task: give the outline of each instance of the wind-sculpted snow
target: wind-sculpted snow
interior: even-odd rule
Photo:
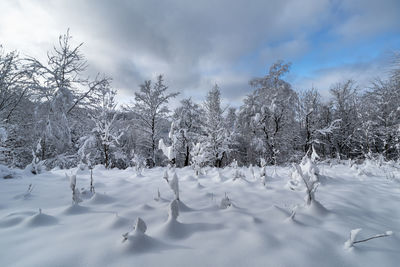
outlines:
[[[97,165],[93,170],[96,193],[82,198],[81,202],[72,204],[70,182],[65,176],[66,170],[56,170],[42,173],[36,176],[14,170],[21,178],[0,180],[0,266],[308,266],[374,266],[397,267],[400,261],[400,208],[400,183],[396,182],[400,174],[398,167],[385,164],[379,168],[374,162],[366,161],[363,165],[349,164],[336,165],[318,164],[318,168],[311,168],[309,162],[298,169],[291,167],[271,167],[262,168],[255,166],[244,168],[235,166],[222,169],[204,168],[198,178],[192,168],[176,169],[176,178],[170,173],[168,180],[179,179],[179,187],[173,186],[179,193],[179,198],[163,178],[166,168],[144,169],[140,178],[132,167],[125,170],[107,170]],[[303,200],[307,194],[301,173],[310,175],[309,179],[317,177],[320,185],[309,205]],[[72,169],[66,173],[76,173],[76,187],[82,192],[88,192],[90,184],[90,171]],[[351,230],[363,228],[361,233],[349,237]]]

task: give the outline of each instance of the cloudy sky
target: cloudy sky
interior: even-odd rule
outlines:
[[[113,77],[113,84],[119,91],[119,100],[127,103],[140,83],[159,74],[164,74],[171,90],[181,92],[180,97],[190,97],[201,102],[207,92],[216,82],[220,85],[223,96],[231,105],[238,106],[244,96],[251,91],[248,82],[250,78],[264,75],[270,64],[279,59],[292,62],[291,74],[286,77],[297,91],[315,86],[325,96],[331,84],[350,78],[357,80],[362,88],[377,76],[387,75],[391,52],[400,50],[400,0],[394,0],[245,0],[160,1],[150,0],[135,1],[83,0],[0,0],[0,42],[6,50],[18,50],[20,54],[44,58],[47,51],[56,43],[58,35],[69,29],[76,43],[84,42],[83,51],[90,65],[89,74],[105,73]]]

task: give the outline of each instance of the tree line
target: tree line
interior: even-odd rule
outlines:
[[[234,162],[240,165],[260,164],[261,160],[274,165],[297,161],[306,154],[316,152],[321,158],[360,159],[379,156],[389,160],[400,160],[400,57],[395,55],[391,75],[386,79],[374,79],[367,88],[360,88],[354,80],[341,81],[331,86],[329,101],[324,101],[315,87],[298,93],[285,78],[290,69],[290,63],[278,61],[272,65],[266,75],[249,81],[249,85],[252,89],[239,108],[223,106],[221,102],[221,92],[218,84],[210,89],[203,103],[195,103],[191,98],[183,99],[177,108],[171,111],[168,102],[179,94],[169,90],[162,75],[142,83],[134,94],[134,101],[130,104],[117,108],[116,96],[117,92],[112,86],[111,78],[103,74],[89,79],[85,74],[88,64],[81,51],[82,43],[74,47],[69,31],[59,37],[58,44],[48,53],[45,62],[31,57],[21,58],[17,52],[7,52],[0,46],[0,164],[22,168],[28,165],[36,172],[40,166],[48,168],[67,168],[82,164],[89,166],[103,164],[106,168],[145,165],[149,167],[173,164],[179,167],[188,166],[209,166],[222,167]]]

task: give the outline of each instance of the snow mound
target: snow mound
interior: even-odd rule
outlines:
[[[96,192],[93,196],[87,203],[92,204],[100,205],[101,204],[109,204],[115,202],[115,198],[112,197],[105,194],[98,193]]]
[[[63,214],[68,215],[77,215],[86,213],[90,211],[91,210],[87,207],[82,206],[75,204],[73,204],[69,206],[63,211]]]
[[[189,212],[194,211],[194,209],[189,207],[190,206],[187,206],[184,202],[180,201],[178,201],[178,205],[180,213],[181,212]]]
[[[316,200],[312,200],[310,205],[306,206],[304,210],[306,213],[317,216],[324,216],[329,214],[329,210],[324,207],[321,203]]]
[[[177,219],[179,215],[179,201],[175,200],[170,203],[169,208],[169,216],[167,221],[159,228],[157,232],[159,236],[166,238],[173,239],[183,239],[187,238],[193,234],[197,232],[204,231],[208,231],[220,229],[223,227],[219,224],[195,223],[187,224],[179,222]]]
[[[178,246],[170,245],[156,239],[145,234],[147,230],[147,226],[145,222],[141,218],[137,218],[135,226],[133,231],[124,234],[122,243],[124,253],[134,254],[153,253],[157,253],[164,250],[178,248]]]
[[[30,227],[40,227],[45,226],[54,225],[58,223],[58,219],[56,217],[49,215],[45,214],[40,210],[38,213],[32,216],[27,220],[26,225]]]
[[[23,216],[7,216],[7,217],[1,220],[0,221],[0,228],[5,228],[12,227],[16,226],[24,220],[26,218]]]
[[[107,218],[103,224],[103,228],[108,229],[119,229],[128,226],[130,222],[127,218],[119,216],[118,214],[113,214],[115,215],[109,216],[112,218]]]

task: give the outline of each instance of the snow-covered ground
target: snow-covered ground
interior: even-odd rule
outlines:
[[[400,177],[399,168],[387,166],[379,167],[370,162],[357,168],[342,164],[330,166],[320,165],[321,183],[315,195],[321,206],[314,203],[310,206],[304,206],[305,190],[291,190],[288,185],[292,167],[278,167],[275,175],[272,167],[267,167],[267,187],[263,186],[258,177],[259,168],[254,167],[255,179],[248,168],[239,168],[246,178],[233,180],[235,169],[229,168],[220,170],[208,168],[206,174],[197,179],[190,168],[176,169],[180,190],[179,215],[177,219],[169,217],[169,206],[174,197],[173,192],[163,177],[166,168],[145,169],[142,177],[137,177],[133,169],[121,170],[106,170],[98,165],[94,170],[96,194],[92,198],[81,196],[83,200],[78,206],[72,205],[70,183],[65,174],[66,170],[55,170],[35,176],[19,172],[20,178],[0,179],[0,266],[263,266],[400,266],[400,185],[397,181]],[[362,239],[393,230],[393,235],[360,243],[349,249],[344,249],[344,244],[349,238],[350,230],[363,228],[356,239]],[[89,189],[89,171],[77,171],[77,187]],[[225,209],[221,208],[221,201],[226,195],[233,203]],[[147,232],[141,221],[136,232],[131,230],[139,216],[147,226]],[[26,192],[31,183],[33,188],[30,194]],[[295,209],[294,219],[289,218]],[[122,235],[129,232],[125,239]]]

